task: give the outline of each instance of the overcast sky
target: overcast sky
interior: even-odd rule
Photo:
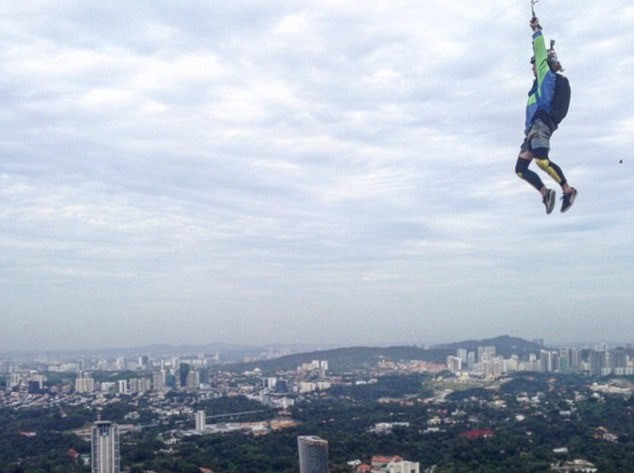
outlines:
[[[553,138],[551,154],[580,195],[570,212],[546,215],[538,193],[513,173],[523,135],[524,109],[532,79],[529,1],[253,1],[55,1],[3,0],[0,11],[0,349],[137,346],[152,343],[312,343],[345,345],[444,342],[506,334],[549,342],[634,340],[634,155],[634,6],[630,0],[590,2],[542,0],[536,6],[547,41],[553,37],[574,92],[570,113]],[[533,165],[548,186],[559,187]]]

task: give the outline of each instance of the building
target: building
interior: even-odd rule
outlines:
[[[328,473],[328,443],[327,441],[316,436],[298,436],[298,442],[300,473]]]
[[[468,360],[468,350],[463,348],[458,348],[456,354],[457,357],[460,358],[462,364],[466,365]]]
[[[558,352],[554,352],[549,350],[540,350],[540,362],[541,372],[552,372],[557,371],[559,364]]]
[[[195,430],[199,432],[204,432],[206,428],[206,420],[205,411],[201,410],[195,412]]]
[[[473,370],[475,366],[476,360],[476,353],[473,351],[469,351],[467,354],[467,366],[468,370]]]
[[[399,456],[372,456],[371,463],[371,473],[420,473],[420,468],[419,463],[407,461]]]
[[[200,387],[200,372],[197,370],[191,370],[187,373],[185,386],[187,391],[194,391]]]
[[[628,359],[627,351],[623,348],[617,348],[612,352],[612,356],[610,358],[610,368],[613,374],[622,375],[627,375]]]
[[[277,378],[275,377],[265,377],[267,378],[262,378],[261,382],[264,389],[267,389],[272,392],[275,392],[277,382]]]
[[[319,379],[323,381],[326,377],[326,372],[328,368],[328,361],[326,360],[320,360],[319,363]]]
[[[608,358],[608,353],[605,351],[591,351],[589,357],[590,371],[590,375],[596,376],[600,376],[604,375],[604,371],[608,363],[606,363],[606,358]]]
[[[147,378],[133,378],[129,380],[129,387],[128,391],[132,394],[139,393],[144,393],[151,390],[151,381]]]
[[[142,370],[147,370],[149,366],[149,357],[145,355],[139,357],[139,368]]]
[[[502,375],[504,368],[504,359],[501,357],[489,357],[478,364],[479,370],[487,378],[496,378]]]
[[[89,393],[95,391],[95,383],[93,378],[87,373],[80,373],[75,380],[75,391],[78,393]]]
[[[91,473],[120,473],[119,431],[118,425],[108,421],[98,421],[93,424],[91,431]]]
[[[494,346],[488,346],[486,347],[478,347],[477,350],[477,362],[480,362],[487,361],[491,358],[495,357],[496,355],[496,347]]]
[[[187,387],[187,381],[189,372],[191,368],[189,364],[187,363],[181,363],[178,368],[178,386],[181,387]]]
[[[454,356],[447,356],[447,368],[450,372],[455,373],[459,373],[462,369],[462,360],[460,357]]]
[[[551,471],[562,473],[596,473],[598,470],[595,465],[587,461],[579,459],[575,459],[575,460],[563,463],[564,464],[551,465]]]
[[[166,371],[162,370],[161,371],[157,371],[152,373],[152,386],[153,390],[158,391],[162,391],[165,389],[166,379],[165,372]]]

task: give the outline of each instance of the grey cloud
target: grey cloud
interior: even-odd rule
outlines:
[[[42,347],[73,343],[79,338],[103,345],[158,342],[212,341],[215,336],[252,341],[290,341],[307,332],[321,342],[398,340],[405,336],[418,339],[491,336],[500,332],[542,337],[568,323],[572,335],[588,338],[603,320],[606,336],[617,337],[629,327],[608,322],[631,306],[632,294],[625,284],[633,262],[628,243],[632,232],[631,109],[630,6],[615,0],[599,7],[566,2],[560,7],[540,3],[547,38],[555,36],[573,84],[573,109],[553,140],[553,156],[580,191],[579,202],[570,214],[545,216],[538,195],[514,175],[514,163],[522,137],[523,111],[530,82],[530,33],[525,9],[504,3],[435,5],[405,1],[369,7],[361,3],[280,3],[275,9],[265,2],[124,2],[87,4],[27,2],[4,5],[0,55],[0,90],[6,98],[0,120],[0,247],[0,344],[21,347],[28,332]],[[46,334],[53,324],[73,325],[66,335],[51,341]],[[179,326],[179,330],[142,330],[151,324]],[[612,23],[584,20],[594,15],[614,19]],[[231,331],[239,324],[248,326],[240,336]]]

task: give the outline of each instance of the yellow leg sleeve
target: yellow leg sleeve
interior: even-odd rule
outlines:
[[[536,157],[536,162],[539,167],[544,171],[554,180],[559,184],[561,184],[563,180],[563,176],[561,176],[559,172],[552,166],[549,160],[545,158],[543,159],[537,159]]]

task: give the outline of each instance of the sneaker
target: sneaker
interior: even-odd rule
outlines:
[[[562,201],[561,212],[565,212],[570,209],[571,206],[573,205],[578,194],[577,190],[573,187],[570,193],[564,193],[562,197]]]
[[[555,203],[556,197],[556,193],[553,189],[548,189],[546,195],[543,199],[543,203],[544,203],[546,209],[546,213],[549,214],[553,211]]]

